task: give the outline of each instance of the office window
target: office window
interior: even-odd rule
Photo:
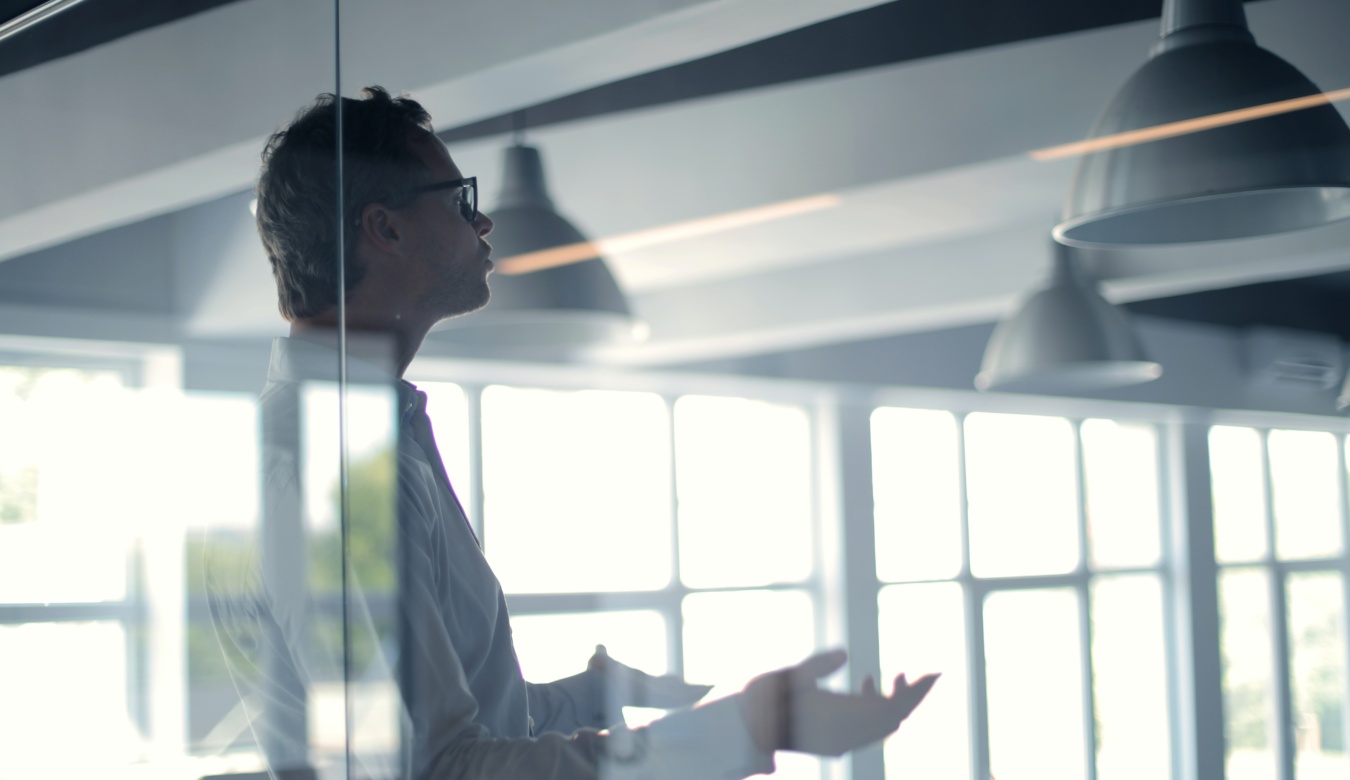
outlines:
[[[1079,564],[1079,535],[1074,461],[1075,447],[1073,426],[1065,419],[1024,415],[974,413],[965,419],[966,487],[970,533],[970,568],[974,575],[984,577],[1061,574],[1074,570]]]
[[[1163,777],[1171,774],[1170,719],[1164,623],[1158,437],[1154,426],[1103,419],[1076,420],[1030,415],[878,408],[871,419],[879,634],[883,674],[943,672],[935,694],[886,746],[887,777],[973,778],[987,772],[998,778]]]
[[[933,692],[900,730],[885,743],[886,765],[903,768],[903,772],[888,770],[888,777],[968,778],[972,744],[968,701],[970,681],[966,662],[970,639],[967,634],[966,605],[960,582],[930,582],[882,586],[878,599],[878,614],[882,680],[884,689],[903,671],[911,680],[928,671],[939,671],[943,674]]]
[[[676,400],[674,414],[680,577],[686,592],[682,604],[684,671],[689,680],[714,685],[713,697],[736,692],[757,674],[800,662],[818,647],[817,614],[820,607],[814,586],[815,520],[810,418],[803,407],[745,398],[687,395]],[[824,766],[818,758],[784,752],[778,756],[776,776],[787,778],[820,778]]]
[[[5,703],[0,709],[0,727],[6,735],[4,755],[0,757],[0,773],[17,777],[41,777],[49,771],[54,755],[68,756],[70,735],[81,734],[80,751],[87,754],[91,769],[111,755],[132,760],[143,737],[130,715],[135,702],[129,672],[128,626],[118,620],[68,622],[36,622],[17,625],[0,625],[0,697]],[[59,764],[65,769],[71,763],[63,757]]]
[[[811,575],[811,475],[808,419],[801,408],[738,398],[686,396],[676,401],[675,416],[681,579],[687,586],[699,588],[753,586],[782,582],[799,582]]]
[[[512,615],[512,633],[524,678],[533,681],[550,681],[572,676],[583,670],[599,644],[603,645],[610,656],[628,665],[654,675],[667,674],[670,665],[667,650],[669,629],[665,618],[658,610],[617,610],[611,611],[524,615]]]
[[[668,398],[653,393],[488,386],[481,391],[482,438],[483,542],[511,603],[514,638],[526,679],[544,681],[579,673],[599,643],[613,658],[655,674],[678,671],[692,682],[714,685],[713,698],[736,692],[754,675],[801,661],[817,649],[819,619],[811,418],[803,407],[743,398],[691,395]],[[822,762],[806,756],[781,756],[777,777],[821,778]],[[623,716],[631,725],[646,722],[660,713],[628,707]]]
[[[0,776],[42,776],[51,770],[53,756],[68,753],[69,734],[88,735],[81,747],[92,767],[111,755],[134,759],[144,741],[143,696],[137,683],[138,663],[145,650],[136,606],[142,601],[134,575],[139,571],[135,543],[143,519],[139,504],[131,501],[131,479],[126,463],[145,453],[144,442],[127,438],[137,430],[128,392],[119,371],[55,367],[0,366],[0,567],[0,714],[5,749],[0,752]]]
[[[1344,777],[1350,770],[1346,747],[1346,641],[1345,462],[1342,437],[1326,432],[1216,426],[1210,430],[1210,455],[1222,626],[1223,680],[1228,777],[1235,780]]]
[[[506,591],[513,593],[553,593],[658,590],[671,581],[670,486],[669,414],[660,396],[644,393],[587,390],[571,392],[491,386],[482,395],[484,528],[484,549]]]

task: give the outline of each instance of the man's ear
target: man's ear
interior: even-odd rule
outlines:
[[[368,205],[362,210],[358,228],[362,232],[362,237],[376,248],[385,252],[399,252],[402,235],[401,224],[397,214],[383,204],[373,203]]]

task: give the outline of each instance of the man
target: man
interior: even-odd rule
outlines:
[[[527,684],[519,675],[503,593],[478,546],[439,459],[421,392],[400,379],[433,325],[483,307],[489,300],[491,218],[477,209],[476,179],[466,179],[430,128],[430,118],[418,103],[369,87],[361,100],[342,99],[342,231],[337,224],[336,100],[326,95],[268,142],[258,188],[257,223],[278,284],[281,312],[291,323],[291,338],[277,340],[263,403],[264,425],[299,416],[297,388],[315,365],[333,375],[338,329],[346,323],[347,376],[393,384],[398,396],[399,685],[412,733],[409,773],[418,778],[740,777],[771,770],[777,749],[836,755],[889,735],[923,698],[936,678],[926,676],[911,686],[901,676],[889,697],[869,683],[856,695],[820,690],[816,681],[843,666],[843,652],[827,653],[752,681],[741,694],[664,718],[643,729],[597,733],[618,715],[605,710],[604,681],[620,673],[649,696],[665,693],[666,705],[690,703],[706,690],[648,677],[597,654],[586,673],[546,686]],[[293,567],[264,552],[262,577],[268,606],[257,621],[285,651],[274,652],[270,701],[304,700],[306,599]],[[266,446],[267,504],[264,535],[273,550],[293,545],[298,478],[296,441],[268,441]],[[274,732],[304,734],[304,724],[271,714]],[[304,752],[273,746],[270,760],[299,762]],[[338,235],[343,237],[345,297],[339,301]]]

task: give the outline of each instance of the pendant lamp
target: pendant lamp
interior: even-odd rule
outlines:
[[[1304,101],[1311,106],[1292,111],[1279,103],[1321,94],[1319,88],[1289,63],[1257,45],[1247,26],[1241,0],[1164,0],[1161,37],[1147,61],[1121,88],[1091,131],[1091,139],[1102,139],[1104,149],[1081,156],[1061,222],[1054,230],[1055,239],[1072,245],[1100,247],[1176,243],[1241,238],[1311,227],[1350,217],[1350,131],[1336,108],[1324,100]],[[1279,112],[1253,119],[1231,113],[1262,106]],[[1197,119],[1208,128],[1192,132],[1174,123]],[[1135,138],[1112,138],[1133,131],[1142,131]]]
[[[979,374],[975,381],[976,389],[1050,393],[1088,391],[1148,382],[1161,376],[1161,366],[1147,357],[1124,312],[1101,297],[1092,282],[1083,279],[1071,260],[1071,249],[1053,241],[1054,268],[1050,284],[1024,301],[1013,313],[998,324],[987,347]]]
[[[443,322],[437,339],[473,348],[539,348],[553,350],[639,342],[644,329],[633,317],[629,304],[604,260],[597,255],[585,259],[518,275],[495,273],[490,277],[491,299],[483,311]],[[500,194],[495,207],[488,212],[495,226],[487,241],[492,244],[494,261],[501,265],[510,258],[559,247],[587,243],[581,232],[557,212],[547,192],[542,160],[538,148],[516,143],[506,149]]]

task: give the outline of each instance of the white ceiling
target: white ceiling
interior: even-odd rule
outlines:
[[[1080,139],[1120,83],[1142,62],[1157,33],[1157,22],[1144,22],[943,56],[545,127],[528,135],[542,149],[559,208],[591,236],[605,237],[821,194],[839,195],[838,207],[613,256],[613,268],[652,330],[647,345],[596,355],[616,363],[658,364],[737,356],[992,320],[1041,277],[1048,262],[1048,232],[1068,187],[1073,162],[1036,163],[1027,152]],[[332,5],[326,0],[245,0],[0,79],[0,105],[25,107],[5,112],[0,140],[0,260],[166,214],[180,312],[162,321],[193,336],[250,336],[279,331],[270,278],[245,213],[248,189],[265,136],[317,93],[333,89]],[[430,108],[439,127],[453,127],[723,50],[876,4],[862,0],[501,0],[491,3],[343,0],[343,92],[370,82],[409,92]],[[1109,297],[1135,299],[1350,268],[1350,226],[1334,226],[1301,234],[1216,245],[1097,253],[1083,258],[1105,279]],[[1257,41],[1292,62],[1326,90],[1350,86],[1350,5],[1340,0],[1269,0],[1246,7]],[[452,146],[461,168],[480,177],[490,211],[502,137]],[[85,251],[97,262],[97,238]]]

